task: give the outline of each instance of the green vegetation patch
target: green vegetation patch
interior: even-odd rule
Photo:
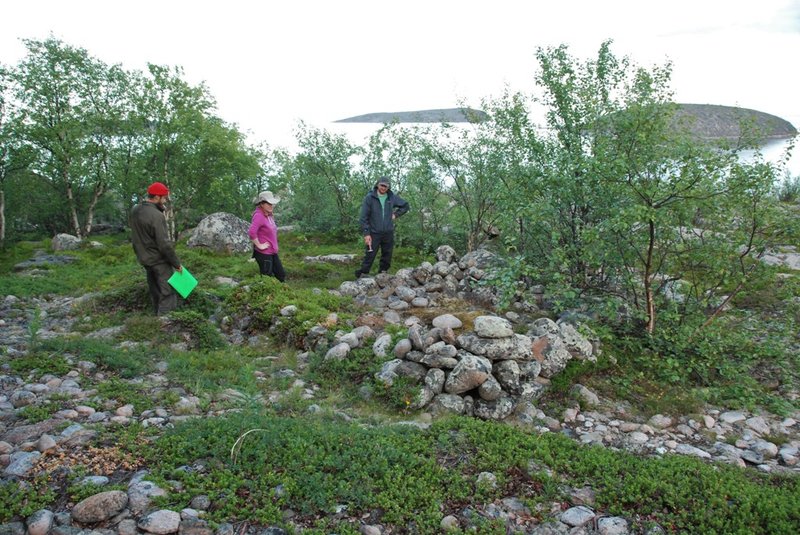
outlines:
[[[38,476],[25,482],[8,480],[0,482],[0,523],[8,522],[16,517],[26,518],[37,511],[48,508],[54,501],[56,496],[54,489],[50,488],[46,476]]]
[[[254,283],[236,288],[225,302],[224,307],[227,313],[238,317],[247,316],[253,319],[249,329],[263,331],[272,328],[271,333],[284,336],[289,334],[302,337],[316,324],[323,323],[331,312],[345,312],[353,306],[351,299],[333,295],[325,291],[310,289],[294,288],[271,277],[262,277]],[[280,315],[280,310],[289,305],[295,306],[297,310],[293,316],[284,317]]]
[[[64,356],[58,352],[49,350],[49,341],[43,341],[40,348],[36,351],[27,353],[25,356],[11,359],[9,363],[12,371],[17,374],[24,376],[34,372],[39,376],[47,374],[52,374],[58,376],[64,375],[72,369],[70,364]]]
[[[800,524],[800,480],[755,473],[727,465],[714,465],[689,457],[645,458],[597,447],[582,446],[558,434],[535,435],[525,430],[498,423],[458,417],[438,421],[426,430],[401,425],[369,427],[318,417],[282,418],[262,412],[247,411],[216,419],[189,420],[153,442],[133,441],[127,445],[151,467],[157,480],[181,482],[160,505],[180,508],[198,493],[211,496],[210,520],[247,520],[280,525],[282,511],[289,508],[298,513],[294,520],[304,527],[319,528],[318,518],[329,516],[337,506],[345,505],[348,518],[381,511],[380,523],[427,533],[437,532],[442,516],[457,513],[478,494],[478,506],[508,496],[517,496],[535,512],[538,505],[567,500],[562,489],[590,485],[597,493],[597,508],[633,520],[633,529],[645,529],[657,523],[670,531],[706,533],[792,533]],[[498,486],[477,485],[477,475],[485,470],[497,475]],[[177,469],[199,464],[204,470]]]
[[[346,505],[348,516],[378,508],[384,511],[382,522],[402,525],[414,521],[423,532],[433,532],[441,519],[440,509],[450,498],[461,502],[468,497],[470,489],[460,474],[448,470],[437,463],[434,444],[424,432],[403,427],[365,429],[356,425],[311,418],[280,418],[263,414],[250,413],[233,415],[228,418],[187,422],[169,433],[141,453],[161,478],[181,480],[182,492],[171,494],[168,500],[174,507],[186,503],[196,494],[208,494],[214,503],[211,514],[214,520],[246,519],[272,523],[281,522],[281,508],[290,507],[304,517],[301,522],[313,522],[316,515],[332,513],[337,505]],[[174,470],[176,466],[190,465],[198,459],[205,459],[210,470],[203,474]]]
[[[124,378],[138,377],[150,372],[153,368],[153,362],[161,357],[161,351],[157,348],[150,348],[143,346],[118,347],[105,340],[88,338],[60,338],[58,339],[48,339],[41,342],[42,351],[49,352],[53,355],[69,355],[75,361],[82,360],[94,363],[101,369],[107,371]]]
[[[191,391],[199,394],[206,393],[215,393],[228,388],[253,394],[259,390],[254,374],[257,368],[254,363],[252,354],[239,348],[232,347],[224,350],[180,352],[174,352],[169,355],[167,375],[171,381],[179,383]]]

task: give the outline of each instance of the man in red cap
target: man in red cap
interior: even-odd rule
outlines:
[[[182,272],[182,266],[175,252],[174,246],[169,239],[164,210],[170,192],[162,182],[155,182],[147,188],[147,199],[132,210],[130,221],[132,244],[138,260],[144,267],[147,275],[147,282],[155,313],[161,315],[168,313],[177,307],[177,294],[168,281],[175,270]]]

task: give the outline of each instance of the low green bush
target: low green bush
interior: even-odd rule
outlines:
[[[223,418],[191,420],[171,429],[155,441],[125,441],[132,454],[145,460],[156,480],[176,480],[182,483],[159,504],[178,508],[200,493],[211,497],[210,521],[247,520],[282,525],[282,510],[291,509],[298,514],[293,520],[312,529],[322,529],[336,506],[347,505],[346,515],[351,519],[377,510],[382,512],[381,523],[402,531],[437,532],[443,515],[460,513],[477,492],[485,504],[503,496],[517,496],[535,512],[537,505],[565,501],[564,489],[591,485],[597,495],[597,509],[629,519],[636,533],[658,524],[669,531],[700,533],[794,533],[800,522],[800,479],[745,471],[730,465],[715,465],[690,457],[669,455],[662,458],[647,458],[593,446],[584,446],[558,434],[537,435],[505,424],[458,417],[438,420],[427,430],[398,425],[367,427],[322,417],[300,416],[286,419],[261,410],[246,410]],[[498,490],[477,484],[478,474],[486,470],[497,476]],[[193,466],[201,459],[205,470],[185,470],[178,467]],[[498,526],[486,525],[489,534]]]
[[[35,352],[29,352],[23,357],[17,357],[10,360],[9,365],[12,371],[17,374],[24,376],[33,373],[39,377],[46,374],[52,374],[58,376],[63,376],[71,370],[71,366],[61,352],[51,350],[52,346],[49,341],[43,341],[40,347]]]
[[[39,510],[49,508],[56,498],[55,490],[48,485],[47,476],[37,476],[27,480],[0,480],[0,523],[4,523],[16,518],[26,518]]]
[[[21,408],[17,413],[19,417],[31,423],[36,423],[44,421],[50,418],[53,414],[59,410],[59,408],[55,403],[46,403],[34,405],[29,405]]]

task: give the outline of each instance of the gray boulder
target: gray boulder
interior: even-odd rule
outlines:
[[[489,420],[502,420],[509,416],[513,411],[516,405],[513,399],[506,396],[504,396],[496,400],[490,401],[482,399],[475,400],[474,415],[482,419]]]
[[[60,233],[53,237],[51,244],[54,251],[69,250],[75,250],[80,249],[81,239],[70,234]]]
[[[249,224],[236,216],[225,212],[217,212],[204,218],[194,230],[187,243],[188,247],[204,247],[216,252],[233,253],[244,253],[252,251],[252,244],[248,236]]]
[[[458,336],[457,340],[460,346],[467,351],[473,354],[482,356],[494,360],[530,360],[532,357],[531,346],[531,340],[528,336],[516,334],[507,338],[492,339],[488,338],[481,338],[474,333],[466,333]]]
[[[478,387],[487,380],[491,373],[491,362],[484,358],[466,353],[461,353],[460,360],[456,366],[447,378],[444,388],[447,393],[452,394],[460,394]]]

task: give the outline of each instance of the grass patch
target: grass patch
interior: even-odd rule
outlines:
[[[228,388],[251,394],[256,394],[259,390],[254,374],[256,367],[253,363],[253,356],[239,348],[232,347],[224,350],[210,351],[173,352],[169,355],[167,375],[170,380],[178,383],[195,393],[216,393]]]
[[[43,350],[52,352],[52,355],[70,355],[74,361],[83,360],[94,363],[101,369],[124,378],[130,378],[148,374],[153,368],[152,363],[163,356],[160,349],[137,346],[122,348],[117,347],[105,340],[86,338],[60,338],[44,340],[41,343]]]

